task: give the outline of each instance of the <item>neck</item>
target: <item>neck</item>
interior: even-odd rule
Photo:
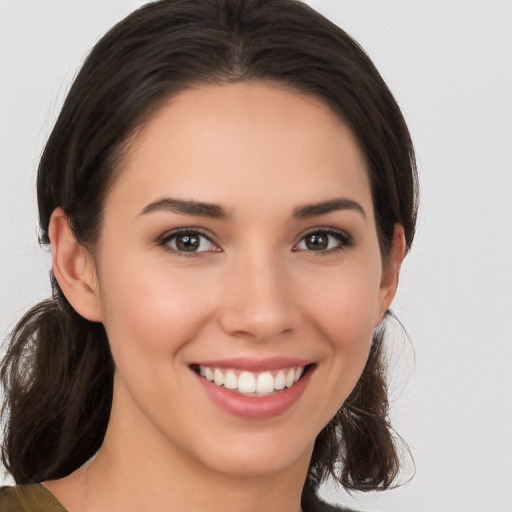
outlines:
[[[159,511],[182,510],[189,512],[259,512],[263,511],[296,512],[300,511],[300,500],[305,476],[291,471],[284,474],[246,477],[214,473],[208,474],[204,470],[193,471],[192,467],[176,463],[165,472],[162,465],[141,464],[136,472],[126,465],[122,468],[100,453],[97,458],[90,463],[85,480],[88,493],[87,501],[90,505],[85,508],[83,512],[121,511],[126,512],[145,510]]]
[[[293,465],[271,472],[260,471],[245,474],[239,471],[231,473],[218,471],[191,457],[148,426],[127,421],[125,416],[123,422],[117,421],[114,407],[103,445],[95,457],[72,475],[61,480],[47,483],[47,487],[57,496],[69,512],[106,512],[151,510],[155,512],[174,510],[225,512],[299,512],[301,495],[311,456],[312,446]]]

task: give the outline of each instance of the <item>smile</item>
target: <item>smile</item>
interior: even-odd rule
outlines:
[[[241,358],[197,362],[189,366],[195,375],[198,383],[212,402],[214,404],[230,414],[239,418],[254,420],[264,420],[279,416],[292,408],[306,390],[317,367],[316,363],[308,360],[291,357],[278,357],[262,359]]]
[[[290,388],[299,381],[305,370],[305,366],[295,367],[288,367],[270,371],[255,372],[247,371],[243,371],[231,368],[222,368],[199,365],[194,369],[200,376],[219,387],[223,387],[234,392],[245,396],[258,397],[263,397],[271,395],[286,388]]]

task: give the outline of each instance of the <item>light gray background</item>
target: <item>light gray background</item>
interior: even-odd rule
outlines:
[[[417,464],[416,477],[406,486],[383,494],[348,497],[328,485],[325,492],[330,499],[344,498],[349,505],[366,511],[449,512],[512,512],[512,62],[512,2],[508,0],[313,0],[309,3],[353,35],[369,53],[396,96],[410,126],[417,149],[422,189],[422,201],[417,239],[411,255],[406,259],[395,309],[411,337],[414,351],[398,330],[393,339],[393,417],[398,432],[408,441]],[[51,259],[38,246],[34,183],[38,158],[74,74],[93,43],[117,20],[144,2],[135,0],[0,0],[0,335],[2,339],[27,308],[50,293],[47,277]]]

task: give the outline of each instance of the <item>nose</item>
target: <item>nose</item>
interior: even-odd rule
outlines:
[[[291,280],[286,269],[274,257],[251,257],[234,265],[227,273],[223,290],[223,304],[220,311],[219,318],[220,325],[225,332],[233,336],[249,339],[255,341],[265,341],[292,332],[297,329],[300,319],[299,310],[294,300]]]

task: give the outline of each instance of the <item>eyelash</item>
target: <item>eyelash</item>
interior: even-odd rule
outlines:
[[[182,257],[196,257],[205,252],[222,252],[212,240],[211,236],[206,233],[201,229],[195,228],[179,228],[166,233],[157,239],[158,245],[169,251]],[[339,251],[343,251],[352,246],[354,242],[352,237],[344,231],[332,228],[316,228],[302,235],[298,242],[294,246],[292,250],[295,252],[303,251],[311,253],[316,256],[333,254]],[[170,247],[170,243],[181,235],[185,235],[196,236],[209,242],[215,249],[211,251],[210,250],[202,251],[182,251],[176,248]],[[338,243],[336,247],[329,248],[325,250],[316,250],[300,249],[296,247],[301,243],[304,242],[307,237],[312,235],[323,236],[334,238]]]
[[[299,251],[300,249],[295,249],[296,246],[304,241],[308,236],[317,235],[325,236],[334,238],[338,242],[337,246],[329,249],[316,251],[312,250],[303,249],[304,250],[317,256],[329,255],[340,251],[344,251],[354,245],[353,237],[344,231],[332,228],[316,228],[302,235],[298,243],[294,246],[294,251]]]
[[[199,228],[179,228],[166,233],[157,239],[158,245],[163,247],[166,250],[181,257],[196,257],[205,252],[221,252],[217,245],[212,241],[212,237]],[[209,242],[216,249],[212,251],[192,251],[188,252],[179,250],[168,245],[180,235],[185,235],[196,236]]]

